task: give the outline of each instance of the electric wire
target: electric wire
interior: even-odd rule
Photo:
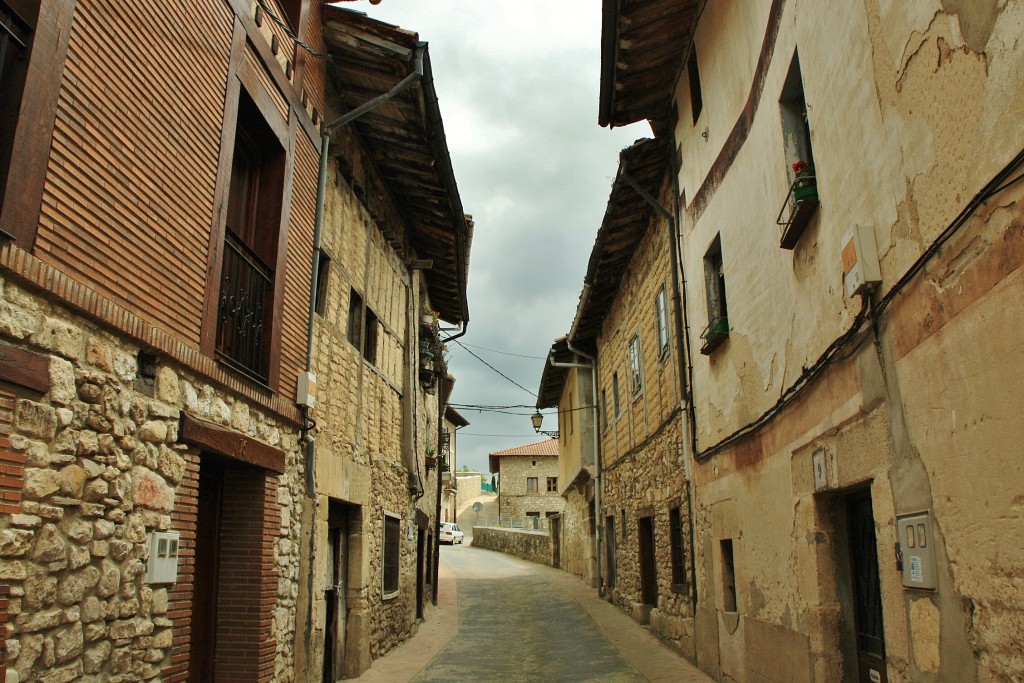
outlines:
[[[525,387],[509,377],[466,347],[460,341],[455,341],[453,342],[493,371],[508,381],[536,398],[536,393]]]
[[[547,360],[546,356],[542,357],[519,354],[487,348],[481,346],[463,343],[464,346],[499,354],[516,357],[539,360]]]

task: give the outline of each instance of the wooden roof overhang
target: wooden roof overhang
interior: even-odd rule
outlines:
[[[657,138],[668,132],[673,124],[673,92],[684,58],[689,51],[694,27],[704,0],[603,0],[599,125],[611,127],[622,126],[648,119]]]
[[[552,366],[547,360],[543,369],[536,405],[537,409],[555,407],[559,406],[565,382],[568,376],[568,368]],[[548,355],[548,359],[553,358],[557,362],[563,363],[574,362],[575,355],[569,350],[567,337],[561,337],[553,342]]]
[[[463,325],[468,322],[467,279],[473,224],[465,215],[455,179],[437,99],[426,44],[419,41],[417,34],[370,18],[361,13],[325,5],[323,33],[328,52],[327,75],[340,102],[339,108],[343,114],[385,93],[414,71],[413,60],[418,46],[423,47],[423,76],[391,99],[347,124],[352,127],[407,228],[409,253],[398,243],[399,253],[407,259],[433,260],[433,267],[425,274],[431,302],[444,321]]]
[[[627,175],[650,195],[657,198],[669,163],[667,139],[641,139],[621,152],[619,166],[611,191],[604,219],[595,240],[574,322],[568,338],[574,346],[589,353],[597,353],[596,343],[604,321],[619,291],[622,279],[638,245],[646,233],[652,217],[653,208],[626,180]]]

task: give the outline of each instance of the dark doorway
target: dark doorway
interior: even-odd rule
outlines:
[[[654,516],[638,518],[639,563],[640,568],[642,603],[656,608],[658,596],[654,530]]]
[[[204,683],[215,680],[215,657],[217,637],[218,587],[219,578],[220,538],[224,476],[223,465],[218,459],[204,456],[200,470],[198,485],[194,568],[190,634],[189,683]]]
[[[551,547],[552,545],[552,565],[555,569],[560,567],[560,517],[556,516],[549,517]]]
[[[857,647],[858,679],[861,683],[887,683],[881,593],[878,568],[878,558],[872,505],[869,491],[864,491],[850,496],[847,501],[849,552],[852,577]]]
[[[324,646],[324,659],[322,680],[326,683],[332,683],[344,677],[345,669],[345,655],[347,644],[348,609],[347,600],[350,554],[350,536],[352,532],[351,526],[358,519],[353,507],[332,500],[329,504],[328,519],[328,545],[327,552],[328,560],[329,584],[325,591],[325,616],[326,632]]]
[[[607,587],[614,587],[616,582],[616,542],[615,519],[614,515],[610,515],[606,517],[605,543],[606,555],[606,571],[605,582]]]
[[[416,584],[416,618],[423,619],[424,594],[426,569],[425,565],[426,559],[426,532],[420,527],[417,531],[417,560],[416,565],[417,569]]]

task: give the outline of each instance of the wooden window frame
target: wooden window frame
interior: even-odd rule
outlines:
[[[526,493],[539,493],[539,477],[527,477]]]
[[[679,504],[675,503],[669,509],[669,520],[670,552],[672,575],[672,591],[681,592],[685,590],[687,585],[685,566],[685,548],[681,510]]]
[[[6,186],[0,189],[0,229],[15,239],[18,246],[27,251],[32,251],[35,242],[59,98],[76,4],[75,0],[39,0],[37,15],[33,17],[26,9],[26,2],[14,2],[14,8],[32,27],[31,43],[26,43],[29,58],[17,104],[19,113],[10,141],[8,168],[16,170],[7,175]]]
[[[628,352],[631,375],[631,391],[633,396],[639,395],[643,389],[643,378],[641,348],[639,335],[634,335],[630,340],[628,348]]]
[[[558,493],[558,476],[554,477],[548,476],[546,484],[547,484],[547,492],[552,493],[550,492]]]
[[[659,350],[660,356],[663,358],[667,357],[670,344],[670,338],[668,330],[668,320],[666,300],[667,300],[665,287],[663,285],[655,296],[655,308],[657,327]]]
[[[325,250],[321,249],[318,255],[318,259],[314,305],[314,309],[317,315],[325,316],[327,311],[327,304],[329,297],[329,284],[332,261],[330,254]]]
[[[614,371],[612,381],[613,404],[614,416],[616,419],[620,417],[621,413],[621,407],[618,376],[617,372]]]
[[[245,377],[275,392],[280,388],[281,333],[287,264],[287,250],[293,181],[295,136],[298,124],[294,113],[287,119],[282,115],[260,79],[257,70],[265,67],[252,64],[246,54],[247,34],[242,22],[236,16],[234,25],[223,116],[223,122],[213,216],[208,251],[207,278],[200,348],[204,355],[216,358],[218,315],[226,235],[228,201],[234,164],[235,139],[238,133],[240,106],[243,89],[284,153],[281,172],[282,182],[279,219],[275,221],[277,229],[273,268],[274,278],[267,326],[269,330],[268,362],[265,381],[240,371],[232,365],[225,365]]]

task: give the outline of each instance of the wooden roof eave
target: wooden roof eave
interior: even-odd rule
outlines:
[[[569,337],[574,345],[591,352],[596,351],[596,341],[603,321],[619,290],[624,273],[652,218],[653,208],[623,179],[626,173],[652,196],[657,196],[666,169],[668,145],[665,139],[645,139],[635,143],[620,154],[620,164],[609,198],[604,220],[596,238],[589,262],[583,290]]]
[[[427,285],[432,304],[446,322],[465,324],[468,320],[466,297],[469,232],[455,180],[433,84],[429,55],[424,51],[424,75],[417,82],[380,107],[351,122],[367,155],[407,226],[413,250],[435,260],[434,268],[427,273]],[[325,7],[325,40],[332,55],[338,54],[327,69],[345,109],[351,109],[390,89],[410,72],[412,51],[418,43],[418,35],[341,8]]]
[[[647,119],[658,123],[655,130],[659,135],[666,129],[665,122],[670,113],[675,82],[682,67],[683,58],[689,49],[695,22],[704,0],[603,0],[599,121],[600,126],[617,127]],[[644,106],[638,106],[634,99],[638,92],[643,93],[653,89],[660,93],[657,102],[645,101]]]

